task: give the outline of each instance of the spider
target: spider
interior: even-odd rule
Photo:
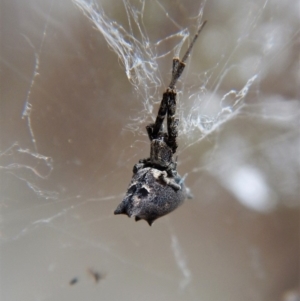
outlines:
[[[182,59],[177,58],[173,58],[172,76],[171,81],[163,96],[155,122],[145,126],[151,143],[150,158],[142,159],[133,167],[133,176],[124,199],[118,206],[113,214],[124,214],[130,217],[134,216],[136,221],[143,219],[151,226],[154,220],[171,212],[181,205],[186,198],[191,198],[190,190],[184,185],[184,179],[177,172],[177,162],[173,158],[178,146],[177,142],[179,118],[175,118],[176,108],[176,91],[175,84],[180,77],[185,67],[185,62],[188,57],[197,38],[207,21],[204,21],[200,26],[188,49]],[[167,114],[167,133],[163,129],[163,122]]]

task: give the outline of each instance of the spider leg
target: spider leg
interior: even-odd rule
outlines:
[[[176,93],[175,89],[168,88],[166,92],[164,93],[155,123],[150,124],[146,126],[146,128],[150,141],[154,139],[162,138],[172,150],[173,153],[175,153],[178,145],[177,144],[176,139],[178,135],[178,129],[179,119],[175,118],[176,108]],[[162,128],[164,119],[167,113],[167,128],[168,134],[162,132]]]
[[[177,81],[181,75],[185,67],[185,63],[178,58],[175,57],[176,58],[173,58],[172,76],[171,83],[170,81],[169,87],[170,89],[174,89]]]
[[[189,56],[194,45],[200,33],[205,25],[207,21],[204,21],[200,26],[197,32],[187,50],[182,59],[176,58],[173,59],[173,66],[171,84],[170,82],[169,88],[173,89],[174,88],[177,81],[181,75],[185,67],[185,62]]]
[[[164,119],[168,112],[168,131],[169,133],[169,123],[174,124],[180,122],[177,120],[175,120],[176,104],[176,92],[174,86],[178,79],[181,75],[184,69],[185,65],[179,58],[174,58],[173,61],[172,75],[172,79],[168,89],[163,95],[163,96],[158,113],[155,123],[150,124],[146,126],[146,128],[150,141],[159,137],[159,133],[162,132],[162,127]],[[175,140],[172,136],[171,141]],[[175,136],[176,140],[177,133],[176,131]],[[170,122],[169,120],[170,115]],[[177,146],[175,149],[176,150]]]
[[[170,96],[168,92],[166,92],[163,94],[163,98],[161,102],[157,117],[155,123],[150,124],[146,126],[146,128],[150,141],[159,137],[160,132],[162,132],[162,125],[165,117],[167,113],[168,107],[169,98]]]
[[[138,163],[134,165],[133,169],[133,173],[136,174],[139,170],[144,168],[147,167],[151,166],[151,159],[149,158],[145,158],[147,159],[140,159]]]
[[[175,118],[176,110],[176,93],[175,89],[170,89],[170,88],[166,91],[168,92],[170,96],[168,104],[167,117],[167,127],[168,135],[166,143],[171,148],[173,153],[175,153],[177,149],[178,145],[176,140],[178,135],[178,129],[179,119]]]
[[[174,154],[177,147],[176,143],[177,131],[178,120],[174,117],[176,109],[176,94],[175,85],[177,81],[181,75],[185,67],[185,63],[184,63],[190,54],[195,42],[206,23],[205,20],[200,26],[189,47],[182,59],[177,58],[173,58],[172,77],[169,87],[163,96],[155,123],[152,123],[146,126],[146,128],[150,141],[151,141],[160,137],[162,132],[162,125],[167,112],[169,117],[168,122],[168,132],[172,134],[170,141]]]

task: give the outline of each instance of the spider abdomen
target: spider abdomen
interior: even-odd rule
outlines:
[[[188,195],[188,192],[180,177],[175,178],[167,176],[166,172],[159,170],[155,168],[147,167],[139,170],[134,174],[126,194],[124,198],[115,211],[114,214],[125,214],[129,217],[135,217],[136,221],[143,219],[147,221],[150,227],[154,220],[171,212],[181,205]],[[174,181],[180,185],[181,189],[176,189],[167,182],[171,182]]]

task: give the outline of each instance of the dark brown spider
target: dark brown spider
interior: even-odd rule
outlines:
[[[151,226],[154,220],[169,213],[177,208],[187,197],[191,197],[189,190],[184,184],[184,180],[177,172],[177,162],[172,158],[178,147],[177,142],[179,119],[175,118],[176,108],[176,90],[175,85],[182,73],[185,67],[185,63],[200,32],[206,23],[204,20],[181,61],[178,57],[173,59],[172,78],[170,83],[166,91],[163,96],[155,123],[149,124],[146,128],[151,144],[150,158],[139,160],[139,163],[135,164],[133,168],[133,176],[126,194],[122,202],[118,206],[113,214],[124,214],[130,217],[134,216],[136,221],[143,219]],[[167,132],[163,132],[163,122],[167,114]]]

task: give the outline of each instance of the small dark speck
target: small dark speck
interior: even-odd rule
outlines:
[[[71,285],[75,285],[79,280],[79,279],[75,277],[76,278],[71,279],[69,283]]]
[[[90,269],[89,268],[88,272],[95,281],[97,283],[102,279],[106,276],[105,275],[98,272],[94,270]]]

